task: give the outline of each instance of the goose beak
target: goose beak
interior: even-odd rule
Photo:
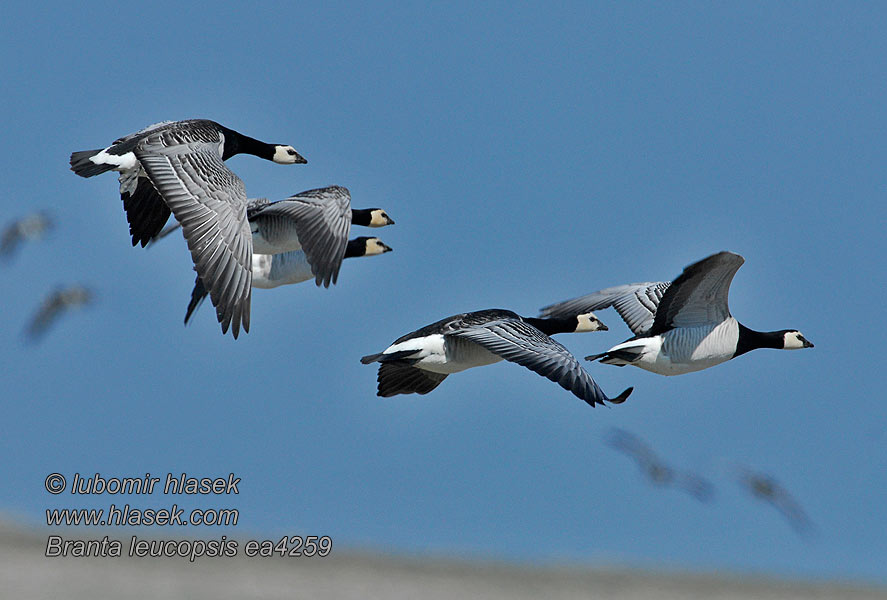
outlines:
[[[804,349],[805,348],[811,348],[815,347],[813,343],[802,337],[802,341]]]

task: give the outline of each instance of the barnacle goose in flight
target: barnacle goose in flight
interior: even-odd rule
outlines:
[[[125,167],[133,172],[138,164],[181,226],[197,272],[208,291],[224,334],[231,328],[233,336],[237,338],[241,327],[248,333],[250,312],[252,252],[252,235],[247,217],[247,197],[243,182],[224,164],[225,134],[214,130],[160,127],[140,135],[131,149],[133,162]]]
[[[223,161],[237,154],[250,154],[281,164],[303,164],[307,162],[292,146],[265,143],[230,129],[210,120],[194,119],[182,121],[168,121],[151,125],[137,132],[118,139],[105,149],[73,152],[70,158],[71,170],[83,177],[91,177],[111,170],[119,172],[120,193],[129,224],[133,247],[140,242],[143,247],[160,232],[170,215],[170,209],[159,195],[141,167],[133,150],[147,137],[153,137],[160,148],[190,145],[214,146]],[[200,176],[200,172],[197,168],[195,175]]]
[[[300,283],[316,277],[303,249],[275,254],[252,254],[252,287],[268,289],[284,285]],[[393,250],[377,237],[359,237],[348,241],[343,258],[379,255]],[[207,293],[200,278],[197,277],[184,320],[187,325],[191,316],[205,298]]]
[[[622,403],[631,392],[631,387],[612,399],[608,398],[592,378],[567,349],[549,336],[558,333],[606,330],[605,326],[593,315],[581,315],[560,319],[525,318],[509,310],[490,309],[451,316],[400,337],[383,352],[366,356],[361,359],[362,364],[381,362],[378,373],[378,395],[384,397],[411,393],[426,394],[433,390],[449,375],[466,369],[507,360],[522,365],[555,382],[592,406],[606,402]]]
[[[351,224],[375,228],[396,224],[381,208],[351,209],[351,197],[348,189],[340,186],[329,186],[324,188],[305,191],[280,201],[270,202],[264,198],[247,200],[247,218],[250,224],[254,254],[269,255],[302,250],[304,241],[308,262],[313,266],[317,285],[327,286],[336,282],[339,268],[345,251]],[[154,240],[159,240],[179,227],[175,225],[164,229]]]
[[[563,317],[570,314],[584,313],[613,306],[636,335],[604,353],[590,356],[585,359],[621,366],[630,364],[661,375],[677,375],[700,370],[716,365],[758,348],[790,349],[813,348],[812,344],[797,329],[761,332],[747,328],[731,316],[728,305],[729,288],[736,272],[745,261],[739,254],[724,251],[705,258],[685,268],[681,275],[672,282],[650,282],[613,287],[585,296],[545,307],[541,311],[543,315]]]

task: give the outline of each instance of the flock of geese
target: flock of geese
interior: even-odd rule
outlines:
[[[193,259],[196,280],[186,311],[185,324],[208,295],[223,333],[249,332],[251,288],[271,288],[313,280],[317,286],[335,285],[343,259],[379,255],[392,251],[379,237],[350,237],[352,225],[378,229],[395,223],[382,208],[353,209],[348,189],[334,186],[305,191],[275,202],[247,197],[244,183],[223,162],[235,154],[249,154],[281,164],[303,164],[307,162],[292,146],[264,143],[206,119],[158,123],[119,139],[103,149],[73,152],[70,168],[84,178],[115,171],[133,245],[147,246],[181,229]],[[539,317],[526,317],[505,309],[489,309],[452,315],[399,337],[384,350],[361,358],[362,364],[378,364],[378,396],[431,392],[450,374],[504,360],[520,364],[560,385],[590,405],[624,403],[633,387],[609,398],[575,357],[551,335],[608,330],[592,311],[614,308],[633,335],[625,341],[585,359],[615,366],[632,365],[664,376],[679,375],[711,367],[758,348],[797,349],[814,347],[797,329],[758,332],[736,321],[727,306],[730,284],[745,259],[732,252],[718,252],[686,267],[675,280],[618,285],[541,308]],[[641,438],[617,428],[607,435],[606,444],[632,458],[648,481],[659,487],[678,487],[703,503],[711,500],[715,488],[706,478],[667,465]],[[799,504],[770,476],[738,466],[734,477],[750,494],[773,505],[800,534],[810,530],[810,523]],[[33,339],[39,338],[62,312],[92,303],[94,292],[80,284],[55,289],[46,297],[25,331]],[[55,226],[46,212],[35,212],[9,224],[0,237],[0,259],[9,260],[25,241],[40,239]]]
[[[382,208],[352,209],[349,191],[340,185],[306,191],[276,202],[248,198],[243,181],[224,164],[235,154],[249,154],[281,164],[304,164],[308,162],[291,146],[261,142],[209,120],[161,122],[116,140],[104,149],[73,152],[69,164],[76,175],[90,177],[111,171],[119,173],[119,190],[134,245],[145,246],[180,227],[189,249],[196,273],[195,285],[186,313],[186,323],[205,297],[210,297],[223,333],[249,331],[252,287],[268,288],[314,280],[317,286],[335,284],[344,258],[379,255],[392,250],[377,237],[349,238],[351,226],[384,227],[395,223]],[[362,357],[362,364],[378,363],[378,396],[431,392],[450,374],[504,360],[520,364],[560,385],[590,405],[625,402],[633,387],[609,398],[574,356],[551,336],[555,334],[607,330],[592,311],[614,307],[634,335],[629,340],[585,359],[618,366],[632,365],[662,375],[677,375],[708,368],[758,348],[795,349],[814,347],[797,329],[762,332],[745,327],[731,315],[728,305],[729,286],[744,259],[736,253],[720,252],[690,265],[672,282],[648,282],[616,286],[542,308],[540,317],[525,317],[508,310],[492,309],[457,314],[403,335],[380,352]],[[177,223],[165,228],[171,215]]]

